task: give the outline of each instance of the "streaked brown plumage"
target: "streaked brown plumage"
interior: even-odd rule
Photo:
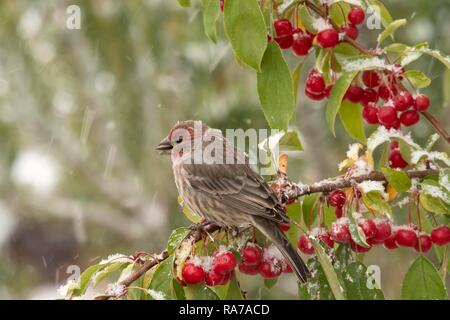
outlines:
[[[292,246],[279,226],[280,223],[288,222],[288,218],[274,193],[260,175],[252,170],[245,155],[237,151],[222,135],[220,131],[208,128],[205,124],[200,125],[202,137],[212,132],[223,147],[224,158],[228,156],[235,160],[235,164],[210,163],[195,164],[183,162],[196,150],[193,142],[195,121],[190,120],[177,123],[156,148],[166,154],[171,154],[175,182],[183,202],[193,211],[199,214],[208,221],[223,226],[238,226],[251,224],[258,229],[275,244],[290,264],[300,281],[305,282],[309,274],[306,266],[298,254]],[[179,135],[180,129],[189,132],[188,138]],[[185,152],[191,145],[193,152]],[[204,142],[203,150],[209,144]],[[236,164],[238,158],[240,160],[240,164]]]

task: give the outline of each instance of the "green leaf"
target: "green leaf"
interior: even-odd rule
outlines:
[[[423,208],[429,212],[431,212],[437,214],[448,214],[449,212],[448,208],[444,204],[441,199],[432,196],[428,194],[420,194],[419,199],[420,203]]]
[[[412,51],[422,53],[433,57],[441,62],[449,69],[450,69],[450,56],[442,54],[439,50],[430,49],[428,43],[424,43],[414,46]]]
[[[336,136],[335,131],[335,120],[342,102],[344,96],[348,88],[357,74],[357,71],[351,72],[343,73],[336,82],[331,92],[326,109],[326,121],[329,129],[330,129],[334,136]]]
[[[450,69],[446,69],[443,76],[443,101],[444,107],[448,107],[450,104]]]
[[[349,223],[349,229],[351,236],[352,240],[357,244],[363,247],[368,248],[370,247],[366,240],[366,237],[362,229],[358,224],[354,216],[354,212],[352,212],[352,213],[348,215]]]
[[[401,53],[405,52],[409,47],[407,45],[400,43],[393,43],[384,48],[384,50],[388,52]]]
[[[342,25],[346,23],[348,13],[350,12],[351,8],[350,4],[344,3],[336,4],[339,2],[344,2],[341,0],[338,1],[333,1],[329,3],[330,9],[330,15],[332,20],[338,25]]]
[[[287,214],[291,221],[296,221],[294,222],[300,223],[301,222],[302,210],[300,202],[296,202],[286,207],[288,208],[287,209]],[[290,242],[295,249],[297,246],[297,241],[300,235],[300,230],[295,225],[291,225],[290,229],[285,233]]]
[[[279,47],[276,42],[271,41],[267,47],[261,66],[261,72],[257,74],[257,83],[258,93],[263,111],[269,126],[273,129],[281,129],[287,131],[289,121],[295,110],[295,100],[292,79],[287,65]]]
[[[102,264],[98,264],[89,267],[83,272],[78,280],[77,285],[72,292],[74,296],[79,296],[83,295],[86,291],[92,278],[96,272],[102,269],[102,268],[106,266]]]
[[[386,167],[381,169],[383,173],[389,184],[393,186],[399,193],[408,191],[411,187],[411,180],[408,176],[404,171],[397,170],[390,168]]]
[[[363,194],[362,199],[366,207],[378,212],[390,215],[391,213],[392,215],[392,210],[390,206],[388,205],[383,197],[379,192],[375,191],[370,191],[369,193]]]
[[[225,300],[242,300],[245,298],[242,296],[242,292],[240,288],[239,283],[236,277],[236,275],[234,272],[228,284],[228,289],[227,294]]]
[[[315,240],[311,240],[313,245],[319,262],[323,270],[326,277],[331,290],[336,300],[345,300],[345,296],[340,283],[339,282],[338,277],[329,257],[326,253],[324,249],[319,243],[319,242]]]
[[[200,285],[190,285],[186,287],[185,288],[186,298],[189,300],[221,300],[218,296],[212,289],[208,287],[203,284],[198,284]]]
[[[305,5],[301,5],[298,10],[298,13],[299,19],[306,30],[312,33],[317,33],[317,29],[314,26],[314,20],[312,16],[310,14],[308,10]]]
[[[272,279],[265,279],[264,282],[265,287],[270,289],[271,288],[276,284],[278,279],[276,278]]]
[[[347,266],[342,278],[344,283],[347,299],[352,300],[384,300],[384,295],[382,291],[376,287],[372,280],[367,273],[367,267],[359,262],[353,262]]]
[[[279,141],[279,150],[282,151],[302,151],[303,149],[298,132],[296,131],[289,131],[284,134]]]
[[[448,299],[447,290],[446,292],[445,286],[435,266],[423,255],[419,255],[408,271],[403,281],[401,297],[404,300],[441,300]]]
[[[226,0],[224,6],[224,23],[225,31],[230,41],[234,53],[238,60],[258,71],[260,71],[261,62],[267,45],[267,32],[263,15],[256,0],[248,0],[244,1],[238,0]]]
[[[92,278],[92,284],[94,287],[101,281],[106,277],[110,276],[111,275],[115,272],[121,270],[131,263],[127,262],[113,262],[106,265],[105,264],[103,269],[97,271]]]
[[[416,88],[423,88],[428,87],[431,83],[431,79],[424,74],[423,72],[416,70],[409,70],[404,73],[404,76],[408,78]]]
[[[220,10],[219,1],[215,0],[202,0],[203,10],[203,23],[204,31],[207,37],[216,44],[217,39],[217,35],[216,26],[217,20],[220,14]]]
[[[299,62],[296,66],[291,75],[292,80],[293,84],[294,92],[294,97],[296,101],[297,99],[298,91],[300,78],[301,72],[303,66],[303,62]]]
[[[309,195],[304,197],[302,201],[302,204],[303,222],[309,229],[315,220],[317,215],[314,212],[314,207],[318,198],[318,194],[312,194],[314,195]]]
[[[191,3],[190,0],[177,0],[179,4],[183,7],[190,7]]]
[[[183,286],[174,278],[172,281],[172,285],[174,297],[177,300],[186,300],[186,298]]]
[[[379,46],[384,40],[390,36],[393,38],[393,35],[398,28],[407,24],[407,20],[405,19],[398,19],[400,20],[396,20],[390,23],[383,32],[379,35],[377,41]]]
[[[343,271],[347,268],[347,266],[354,262],[354,259],[352,251],[350,246],[346,245],[339,245],[335,252],[335,261],[334,265],[335,269],[336,269],[342,272]]]
[[[384,27],[386,28],[391,24],[393,20],[391,15],[387,9],[381,1],[377,0],[368,0],[368,3],[373,6],[377,6],[379,8],[381,16],[381,21]]]
[[[178,247],[183,240],[189,235],[191,230],[188,228],[184,227],[180,227],[172,231],[168,241],[168,247],[167,245],[168,254],[171,255]]]
[[[169,257],[169,258],[160,263],[158,267],[154,273],[148,289],[151,289],[159,292],[165,295],[169,299],[174,298],[172,283],[174,279],[172,271],[173,263],[173,257]]]
[[[362,106],[359,104],[355,104],[349,101],[345,100],[344,99],[339,110],[339,115],[345,129],[350,136],[364,144],[365,144],[367,140],[366,138],[362,116]]]
[[[194,223],[199,223],[201,220],[202,222],[202,217],[198,214],[192,211],[185,205],[184,204],[182,199],[179,195],[178,199],[178,203],[182,208],[183,215],[184,214],[188,220]]]

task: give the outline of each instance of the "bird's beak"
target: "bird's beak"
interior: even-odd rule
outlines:
[[[173,147],[170,142],[167,138],[164,138],[158,145],[155,149],[161,151],[160,154],[170,154],[170,151]]]

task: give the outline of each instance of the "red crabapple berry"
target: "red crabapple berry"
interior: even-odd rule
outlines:
[[[370,124],[379,124],[378,117],[379,108],[374,105],[373,103],[370,103],[364,107],[362,112],[362,116],[367,123]]]
[[[334,47],[339,43],[339,34],[336,30],[332,29],[327,29],[320,31],[317,36],[317,41],[319,45],[323,48],[327,48]]]
[[[280,223],[279,225],[281,230],[285,232],[287,232],[290,228],[290,224],[288,223]]]
[[[213,271],[220,274],[226,274],[230,272],[235,268],[236,264],[236,259],[232,252],[230,251],[218,251],[214,253],[213,258],[214,256],[213,265]]]
[[[387,126],[392,126],[394,122],[397,118],[397,114],[395,109],[393,107],[389,106],[384,106],[379,108],[378,113],[378,120],[380,124]]]
[[[423,233],[419,235],[417,243],[414,248],[415,248],[416,251],[425,253],[429,251],[431,249],[432,245],[432,241],[431,236],[425,233]]]
[[[350,25],[346,24],[347,25],[343,25],[341,29],[348,37],[354,40],[356,40],[357,39],[359,35],[359,31],[358,30],[354,25]]]
[[[300,56],[304,56],[308,54],[313,44],[313,39],[311,35],[307,33],[300,32],[293,35],[294,39],[292,46],[292,50],[295,55]]]
[[[398,149],[396,149],[391,151],[388,158],[390,167],[396,169],[404,169],[408,164],[404,159],[401,153]]]
[[[293,271],[291,267],[287,261],[285,260],[283,260],[282,265],[282,272],[287,273],[292,273]]]
[[[404,111],[408,109],[412,104],[413,103],[413,99],[410,93],[406,91],[403,91],[393,99],[394,107],[397,111]]]
[[[407,247],[415,247],[418,241],[418,239],[416,231],[409,227],[402,227],[396,231],[395,238],[395,242],[398,246]]]
[[[263,260],[259,266],[259,273],[262,277],[266,279],[270,279],[277,278],[282,272],[282,267],[278,265],[273,263],[273,261],[265,260]]]
[[[382,243],[390,237],[392,233],[392,230],[390,221],[386,219],[382,219],[384,220],[375,220],[376,227],[376,231],[375,235],[372,240],[377,243]]]
[[[399,130],[401,125],[401,123],[399,119],[397,119],[399,118],[395,119],[393,123],[389,126],[384,126],[388,129],[392,129]]]
[[[291,47],[294,41],[292,33],[293,33],[293,28],[291,22],[287,19],[279,19],[274,22],[274,26],[275,32],[277,36],[275,40],[283,50]]]
[[[336,207],[335,210],[335,214],[337,219],[341,218],[343,215],[343,208],[341,207]]]
[[[359,7],[355,7],[349,12],[348,17],[348,18],[351,24],[356,25],[357,25],[361,24],[364,20],[365,18],[365,14],[363,9]]]
[[[216,272],[212,270],[205,274],[205,282],[207,286],[214,286],[223,285],[227,283],[230,280],[231,276],[231,272],[230,272],[223,274]]]
[[[450,241],[450,228],[447,226],[443,225],[438,227],[433,230],[431,234],[431,238],[433,243],[440,246],[448,244]]]
[[[238,268],[241,273],[249,275],[254,275],[258,274],[259,270],[259,265],[249,265],[244,262],[240,262],[242,263],[239,263]]]
[[[305,95],[312,100],[317,101],[323,100],[326,96],[326,94],[324,92],[319,94],[314,94],[310,92],[305,88]]]
[[[377,92],[373,89],[369,88],[365,89],[362,99],[361,100],[361,101],[364,106],[368,105],[370,103],[377,103],[379,98]]]
[[[346,200],[346,196],[345,192],[339,189],[336,189],[328,196],[327,201],[330,206],[337,208],[342,208],[345,204]]]
[[[205,273],[202,267],[193,263],[186,263],[183,267],[182,271],[182,275],[183,281],[187,284],[197,284],[203,282],[205,278]]]
[[[302,234],[304,235],[301,235],[297,243],[297,246],[300,251],[305,254],[307,254],[309,255],[314,253],[314,249],[312,244],[307,234]]]
[[[370,88],[374,88],[379,86],[380,84],[380,77],[376,71],[364,71],[362,77],[362,79],[365,85]]]
[[[259,265],[262,259],[262,254],[263,256],[262,250],[258,245],[254,244],[248,244],[242,251],[242,259],[245,264],[253,266],[258,265]]]
[[[346,218],[341,218],[332,224],[331,232],[330,230],[331,239],[337,242],[342,244],[346,244],[350,243],[351,239],[350,230],[349,232],[348,222]]]
[[[285,35],[292,34],[293,30],[293,27],[291,22],[287,19],[279,19],[274,22],[274,26],[275,32],[277,36],[281,36]]]
[[[367,253],[371,248],[370,246],[366,248],[358,244],[353,241],[350,242],[352,250],[358,253]]]
[[[392,250],[398,248],[398,246],[395,241],[395,233],[392,233],[391,236],[384,241],[384,248]]]
[[[395,140],[393,140],[392,142],[391,140],[390,146],[391,150],[394,150],[399,148],[399,142]]]
[[[370,219],[364,219],[363,221],[359,223],[359,225],[363,231],[367,239],[369,239],[374,238],[377,232],[377,227],[374,221]]]
[[[397,94],[397,90],[392,86],[380,85],[380,87],[378,89],[378,94],[382,99],[386,101],[390,99],[393,96]]]
[[[323,93],[326,87],[326,84],[324,79],[322,75],[320,75],[317,71],[317,69],[313,68],[308,75],[308,77],[306,81],[306,90],[311,93],[314,94],[318,94]]]
[[[406,110],[408,111],[404,111],[400,116],[400,120],[402,124],[406,126],[410,126],[414,125],[419,122],[420,118],[420,116],[418,112],[414,110]]]
[[[345,96],[345,100],[346,99],[354,103],[359,103],[361,100],[364,94],[364,89],[356,85],[350,85],[346,92]]]
[[[224,9],[224,0],[220,0],[220,9],[223,13]]]
[[[333,248],[334,246],[334,242],[331,238],[331,235],[326,231],[325,231],[320,234],[319,239],[323,241],[328,247]]]
[[[414,109],[420,112],[426,111],[429,107],[430,105],[430,101],[428,97],[428,96],[421,94],[417,96],[416,96],[413,102],[413,105]]]

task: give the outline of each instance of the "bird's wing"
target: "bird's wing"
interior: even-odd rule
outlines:
[[[186,175],[191,187],[207,196],[212,197],[224,204],[227,208],[245,214],[258,216],[278,222],[287,222],[288,218],[274,193],[260,175],[253,171],[249,165],[245,164],[184,164],[182,169]]]

